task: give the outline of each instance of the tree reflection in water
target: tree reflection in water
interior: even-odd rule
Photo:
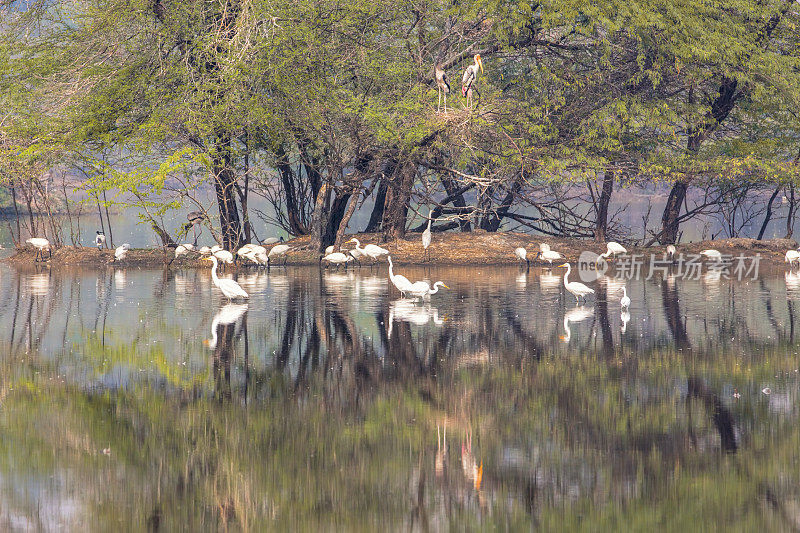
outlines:
[[[314,269],[252,274],[239,280],[259,289],[248,304],[221,303],[208,287],[205,271],[171,272],[55,271],[3,271],[0,343],[5,350],[0,384],[2,451],[11,460],[0,464],[0,489],[7,504],[0,521],[32,526],[131,523],[143,528],[256,529],[382,527],[432,529],[550,527],[614,529],[626,524],[659,525],[667,515],[679,525],[695,528],[704,524],[784,528],[794,520],[791,509],[800,502],[796,464],[800,439],[792,300],[779,304],[786,295],[782,273],[753,286],[720,279],[711,302],[703,299],[703,281],[682,281],[670,276],[628,284],[633,302],[631,323],[617,322],[618,297],[609,283],[599,285],[596,300],[572,326],[569,344],[559,340],[571,300],[552,290],[545,271],[530,270],[524,283],[515,283],[516,268],[478,275],[470,269],[441,269],[428,275],[447,280],[453,290],[424,304],[398,299],[375,273],[324,273]],[[767,384],[783,399],[777,410],[758,392]],[[47,491],[32,489],[50,478]]]

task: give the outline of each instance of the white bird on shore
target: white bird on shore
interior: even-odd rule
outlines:
[[[221,262],[231,264],[234,262],[234,257],[232,253],[226,250],[221,249],[212,253],[212,256],[217,258]]]
[[[389,278],[392,283],[401,293],[404,296],[412,284],[405,276],[399,274],[395,275],[393,271],[393,265],[392,261],[391,256],[387,256],[388,261],[389,265]]]
[[[713,259],[717,261],[721,261],[722,257],[722,253],[717,250],[713,249],[707,249],[700,252],[700,255],[702,255],[710,259]]]
[[[210,249],[210,253],[212,254],[223,249],[221,245],[215,244],[217,245],[213,245]]]
[[[213,262],[212,273],[212,281],[228,299],[245,298],[249,298],[248,294],[236,281],[231,279],[219,278],[217,274],[218,260],[216,256],[212,255],[202,260]]]
[[[388,250],[379,246],[372,244],[368,244],[362,248],[359,239],[355,238],[351,238],[347,243],[354,242],[357,250],[364,255],[371,258],[374,261],[378,261],[379,258],[384,255],[388,256],[389,252]]]
[[[569,263],[565,263],[559,266],[568,268],[565,274],[563,282],[566,289],[576,297],[576,303],[580,304],[580,298],[584,298],[588,295],[594,293],[594,290],[582,283],[578,282],[569,282],[568,277],[571,271],[571,267]]]
[[[607,242],[607,251],[604,253],[599,255],[597,261],[599,262],[600,258],[606,259],[609,256],[616,256],[616,254],[623,254],[628,252],[621,244],[613,241]]]
[[[360,259],[364,257],[365,256],[361,252],[356,249],[352,249],[347,252],[351,255],[358,265],[360,266]]]
[[[97,232],[96,230],[95,244],[99,250],[102,248],[106,240],[106,238],[103,231],[98,230]]]
[[[540,243],[540,250],[538,254],[542,259],[548,261],[551,267],[553,261],[564,259],[564,258],[561,254],[550,249],[550,246],[546,243]]]
[[[622,289],[623,293],[623,297],[620,299],[620,303],[621,307],[625,309],[629,308],[631,301],[629,297],[627,295],[626,287],[623,286]]]
[[[183,256],[188,255],[190,251],[191,250],[184,245],[182,244],[178,245],[175,249],[174,258],[176,259]]]
[[[344,264],[346,268],[348,262],[354,260],[352,256],[346,254],[341,252],[333,252],[322,257],[320,261],[325,261],[331,264],[336,265],[337,271],[341,264]]]
[[[265,245],[270,245],[285,241],[283,237],[270,237],[272,238],[268,238],[261,242]]]
[[[432,210],[429,210],[428,221],[427,227],[424,231],[422,235],[422,243],[424,250],[423,255],[429,258],[428,253],[428,247],[430,246],[432,238],[431,229],[432,217],[431,219],[432,214]]]
[[[418,281],[410,285],[406,291],[414,297],[423,299],[428,298],[432,295],[437,293],[439,289],[439,286],[449,289],[447,285],[440,281],[435,282],[432,288],[426,281]]]
[[[38,262],[40,258],[43,262],[44,258],[42,252],[47,249],[48,253],[48,258],[52,257],[52,253],[49,241],[45,238],[32,237],[26,240],[25,242],[32,245],[33,247],[37,249],[37,253],[35,257],[35,262]]]
[[[515,256],[521,261],[525,262],[528,267],[530,266],[530,262],[527,258],[527,253],[526,249],[522,247],[517,247],[514,251]]]
[[[198,253],[201,255],[205,256],[206,255],[210,255],[212,252],[211,248],[207,246],[203,246],[198,249]]]
[[[794,250],[788,250],[785,255],[785,262],[789,263],[790,269],[795,262],[800,263],[800,251]]]
[[[236,323],[241,316],[248,310],[248,304],[242,304],[228,303],[217,312],[212,320],[211,329],[212,339],[202,341],[210,349],[215,349],[218,341],[217,329],[219,325],[228,325]]]
[[[130,247],[129,243],[125,243],[115,249],[115,261],[120,261],[124,260]]]
[[[270,265],[272,260],[277,257],[284,256],[284,266],[286,262],[286,254],[290,249],[290,245],[280,244],[271,248],[267,256],[268,267]]]
[[[671,244],[666,247],[666,255],[669,260],[674,260],[674,256],[676,255],[677,251],[675,246]]]
[[[324,255],[326,256],[331,254],[334,253],[335,248],[334,245],[331,245],[325,248]]]

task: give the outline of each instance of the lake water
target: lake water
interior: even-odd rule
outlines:
[[[761,272],[758,280],[736,281],[707,275],[695,280],[659,275],[626,283],[632,304],[627,315],[620,310],[621,282],[611,278],[593,284],[598,293],[581,306],[562,287],[561,269],[524,271],[513,267],[397,268],[411,279],[443,280],[449,287],[422,304],[400,299],[382,266],[335,273],[306,267],[239,273],[238,280],[252,296],[246,305],[226,303],[211,282],[209,270],[83,270],[0,267],[0,528],[7,530],[207,530],[376,529],[403,530],[549,529],[628,530],[733,528],[739,530],[796,528],[800,519],[800,427],[798,423],[800,278],[777,270]]]

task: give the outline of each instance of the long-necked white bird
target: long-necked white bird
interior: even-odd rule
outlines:
[[[386,256],[389,264],[389,278],[393,285],[399,290],[404,297],[409,288],[413,284],[404,276],[399,274],[395,275],[393,271],[393,265],[392,261],[391,256]]]
[[[406,292],[417,298],[425,299],[438,292],[440,286],[449,289],[447,285],[440,281],[434,283],[432,288],[429,283],[423,281],[419,281],[411,284],[408,288]]]
[[[677,253],[676,247],[671,244],[666,247],[666,255],[668,259],[672,261]]]
[[[790,269],[795,262],[800,263],[800,251],[796,250],[788,250],[785,255],[785,262],[789,263]]]
[[[450,92],[450,87],[446,73],[440,64],[435,64],[435,77],[439,100],[437,106],[437,113],[441,111],[442,95],[444,95],[444,113],[447,114],[447,96]]]
[[[106,238],[103,231],[98,230],[97,232],[96,230],[95,245],[96,245],[98,249],[102,249],[103,246],[106,240]]]
[[[214,257],[219,260],[220,263],[233,264],[234,261],[234,257],[232,253],[224,249],[220,249],[212,253],[212,257]]]
[[[190,253],[191,249],[186,246],[187,245],[181,244],[175,248],[174,257],[176,259],[180,257],[188,255]]]
[[[360,259],[361,259],[365,256],[361,252],[356,249],[352,249],[347,252],[348,254],[352,256],[356,263],[359,267],[361,266]]]
[[[130,243],[124,243],[115,249],[115,261],[121,261],[126,258],[127,252],[130,248]]]
[[[483,63],[480,54],[476,54],[474,57],[474,63],[470,65],[466,68],[462,78],[462,97],[468,98],[467,99],[466,107],[472,108],[472,96],[473,88],[478,76],[478,71],[483,72]]]
[[[352,256],[341,252],[333,252],[322,257],[320,261],[325,261],[330,264],[336,265],[336,269],[338,270],[339,266],[343,264],[347,267],[347,262],[354,260]]]
[[[290,246],[285,244],[279,244],[272,247],[267,255],[268,262],[268,266],[270,266],[272,261],[277,258],[283,256],[284,258],[284,266],[286,263],[286,253],[290,250]]]
[[[594,290],[582,283],[578,282],[572,282],[568,281],[568,277],[571,271],[571,267],[569,263],[565,263],[559,266],[562,267],[566,267],[567,270],[564,276],[563,283],[565,288],[576,297],[576,303],[580,304],[580,298],[584,298],[588,295],[594,293]]]
[[[334,253],[335,248],[334,245],[331,245],[325,248],[324,255],[326,256],[330,254]]]
[[[599,255],[597,261],[599,262],[601,258],[604,259],[610,256],[616,256],[616,254],[620,253],[622,254],[627,253],[627,250],[620,244],[616,242],[612,241],[607,243],[607,251],[604,253]]]
[[[621,299],[620,298],[620,303],[621,307],[625,309],[629,308],[631,301],[627,294],[626,287],[624,286],[622,287],[623,295]]]
[[[516,256],[520,261],[525,262],[528,267],[530,266],[530,262],[527,258],[527,253],[526,249],[522,247],[519,247],[514,250],[515,257]]]
[[[422,238],[422,243],[424,250],[423,255],[429,258],[428,247],[430,246],[432,239],[431,229],[432,217],[432,210],[429,210],[428,221],[427,228],[423,231]]]
[[[551,267],[553,261],[561,260],[565,258],[558,252],[553,251],[547,243],[540,243],[540,251],[538,252],[538,256],[545,260],[549,262]]]
[[[204,260],[213,262],[212,273],[212,281],[221,291],[225,297],[229,299],[244,298],[249,298],[248,294],[235,280],[223,278],[219,278],[217,274],[218,260],[215,254],[203,259]]]
[[[211,248],[207,246],[203,246],[198,249],[198,253],[204,256],[206,255],[210,255],[212,252]]]
[[[248,309],[248,304],[242,304],[228,303],[219,310],[212,319],[211,329],[212,339],[202,341],[209,349],[215,349],[218,341],[217,329],[219,325],[228,325],[236,323],[244,314]]]
[[[717,261],[721,261],[722,257],[722,253],[717,250],[713,249],[707,249],[700,252],[700,255],[707,257],[708,259],[712,259]]]
[[[48,257],[49,259],[52,255],[51,247],[49,241],[45,238],[32,237],[26,240],[25,242],[32,245],[37,251],[35,258],[35,262],[38,262],[40,259],[44,262],[44,258],[42,252],[47,249],[48,253]]]
[[[284,241],[284,239],[281,235],[281,237],[274,237],[268,238],[263,241],[262,240],[262,244],[267,245],[275,244]]]
[[[366,257],[370,257],[374,262],[378,261],[380,257],[385,255],[388,256],[389,252],[388,250],[379,246],[372,244],[368,244],[363,247],[362,248],[359,239],[355,238],[352,238],[346,242],[348,243],[353,242],[355,243],[355,248]]]

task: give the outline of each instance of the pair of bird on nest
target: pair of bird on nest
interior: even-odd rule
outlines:
[[[474,85],[477,79],[479,70],[483,73],[483,64],[480,54],[474,56],[474,63],[467,67],[462,77],[462,97],[467,99],[466,107],[472,108],[472,94],[474,89]],[[447,96],[450,92],[450,87],[446,73],[442,65],[438,63],[435,67],[435,79],[438,91],[439,99],[437,106],[437,112],[441,111],[442,95],[444,95],[444,112],[447,113]]]

